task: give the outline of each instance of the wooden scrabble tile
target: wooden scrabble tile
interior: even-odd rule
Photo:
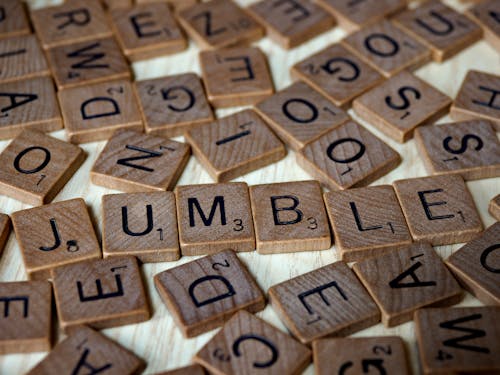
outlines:
[[[303,82],[297,82],[280,91],[268,98],[262,101],[255,106],[256,110],[265,120],[285,143],[295,150],[299,150],[309,143],[349,120],[350,118],[344,111],[335,105],[327,98]]]
[[[209,124],[198,126],[186,132],[185,137],[193,149],[193,153],[214,180],[218,182],[225,182],[273,163],[285,157],[286,153],[285,147],[264,122],[253,110],[245,110],[218,120]]]
[[[52,200],[70,179],[86,158],[85,152],[79,147],[51,137],[40,132],[32,130],[23,130],[0,154],[0,194],[6,195],[10,197],[32,205],[41,205]]]
[[[141,373],[145,366],[144,361],[133,353],[115,342],[109,339],[104,335],[84,326],[79,326],[67,338],[62,341],[40,362],[26,375],[49,375],[55,373],[65,373],[71,370],[73,374],[79,374],[85,371],[90,371],[95,374],[99,373],[131,375]]]
[[[489,213],[498,221],[500,221],[500,194],[496,196],[490,201],[488,209]]]
[[[49,77],[36,77],[38,78],[27,79],[4,83],[0,83],[0,128],[0,139],[6,139],[15,137],[21,133],[23,129],[29,128],[45,132],[55,131],[63,127],[62,119],[52,79]]]
[[[130,61],[135,61],[157,57],[182,51],[187,47],[187,42],[178,25],[169,7],[166,3],[152,3],[150,4],[136,5],[129,8],[118,8],[111,11],[110,16],[119,43],[124,53]]]
[[[155,374],[158,375],[205,375],[206,373],[203,367],[197,364],[193,364],[195,365],[190,365],[185,367],[179,368],[172,370],[159,373]]]
[[[138,4],[143,4],[159,2],[166,2],[173,10],[177,11],[185,9],[190,7],[199,2],[198,0],[136,0],[134,1]]]
[[[220,326],[238,311],[243,309],[254,313],[265,308],[265,297],[256,282],[243,264],[232,250],[226,250],[167,270],[157,274],[154,278],[155,286],[163,301],[167,306],[177,325],[185,337],[193,337]]]
[[[395,374],[410,375],[411,373],[407,358],[404,342],[400,337],[394,336],[385,336],[383,337],[341,338],[327,339],[323,339],[313,342],[313,361],[315,365],[315,374],[320,375],[339,374],[351,372],[361,374],[377,370],[381,374]]]
[[[281,183],[254,185],[249,188],[252,206],[252,210],[255,227],[257,251],[262,254],[318,250],[330,249],[331,243],[331,238],[328,220],[323,202],[320,184],[316,181],[298,181]]]
[[[466,14],[482,27],[485,39],[490,45],[498,51],[500,51],[500,23],[498,15],[499,11],[498,1],[494,0],[486,0],[474,5],[466,11]]]
[[[404,70],[414,70],[428,62],[430,59],[430,50],[408,34],[394,26],[391,22],[385,20],[376,24],[369,26],[349,35],[342,40],[343,45],[355,53],[367,63],[386,77],[390,77]]]
[[[208,2],[197,3],[192,6],[178,12],[178,19],[181,24],[189,36],[203,49],[218,48],[240,45],[246,45],[258,40],[263,36],[264,32],[263,28],[244,10],[231,0],[212,0]]]
[[[451,118],[456,121],[469,120],[480,118],[492,121],[495,126],[497,131],[500,131],[500,75],[494,75],[479,71],[470,70],[464,80],[457,96],[451,108],[450,113]]]
[[[500,142],[497,137],[492,122],[478,119],[464,122],[425,126],[417,129],[415,136],[420,155],[422,155],[427,171],[432,174],[459,174],[466,180],[473,180],[500,176]]]
[[[100,248],[86,204],[82,198],[77,198],[69,200],[58,202],[30,209],[23,210],[12,213],[12,221],[23,259],[26,272],[30,279],[44,280],[50,277],[51,270],[57,267],[85,260],[101,258]]]
[[[255,236],[248,187],[245,183],[222,183],[220,184],[203,184],[179,186],[175,189],[180,244],[183,255],[196,255],[209,254],[230,248],[236,251],[251,251],[255,249]]]
[[[104,195],[102,199],[103,234],[103,253],[104,257],[123,255],[130,255],[135,256],[143,263],[152,262],[173,261],[179,259],[180,255],[174,192],[148,192],[146,193],[139,193]]]
[[[457,175],[443,175],[437,176],[407,179],[395,181],[393,185],[414,241],[426,241],[435,246],[465,242],[469,241],[481,233],[483,226],[471,195],[461,176]]]
[[[311,354],[310,350],[270,324],[245,311],[241,311],[225,324],[223,328],[195,355],[194,360],[202,365],[212,373],[223,374],[249,374],[259,372],[273,374],[301,374],[311,360]]]
[[[338,191],[333,191],[325,193],[324,197],[327,210],[334,235],[336,248],[341,260],[348,262],[357,261],[408,245],[413,241],[411,236],[402,211],[393,188],[389,185],[383,185]]]
[[[60,267],[52,270],[52,275],[56,305],[60,326],[66,330],[82,324],[98,329],[113,327],[142,322],[150,319],[150,313],[140,272],[136,258],[128,256],[86,261]]]
[[[273,286],[268,291],[271,305],[283,322],[296,338],[304,344],[323,337],[348,335],[376,324],[380,321],[380,313],[377,306],[346,263],[340,261],[328,265]]]
[[[91,85],[66,89],[58,92],[58,96],[64,121],[67,139],[73,143],[83,143],[109,139],[117,129],[123,129],[137,131],[142,131],[143,125],[138,103],[133,87],[129,81],[125,80],[99,83]]]
[[[381,140],[360,125],[353,121],[348,121],[307,145],[296,154],[298,164],[312,176],[329,188],[333,190],[345,189],[367,185],[388,173],[398,165],[401,159],[399,154]]]
[[[498,251],[500,248],[500,222],[497,222],[485,230],[481,235],[462,247],[451,255],[445,262],[464,287],[466,289],[486,305],[500,305],[500,278],[498,265],[500,258],[500,254]]]
[[[274,86],[265,55],[256,47],[240,47],[201,52],[199,56],[203,79],[209,101],[215,108],[249,105],[254,104],[274,93]]]
[[[11,228],[11,221],[9,216],[5,214],[1,213],[0,214],[0,258],[2,254],[2,253],[10,234]]]
[[[101,2],[105,9],[109,10],[113,10],[118,8],[122,8],[131,7],[133,1],[131,0],[101,0]]]
[[[494,307],[437,308],[419,310],[415,315],[415,326],[421,367],[424,374],[451,373],[486,373],[491,374],[500,372],[500,359],[498,355],[499,346],[500,328],[498,321],[500,317],[500,307]]]
[[[215,121],[213,112],[207,100],[200,78],[195,73],[187,73],[154,79],[135,82],[135,87],[139,101],[146,132],[149,134],[162,136],[167,138],[182,135],[187,130],[196,125]]]
[[[268,36],[282,47],[286,49],[291,49],[315,37],[333,27],[335,23],[334,19],[324,10],[313,2],[309,0],[263,0],[251,5],[248,9],[259,21],[266,29]]]
[[[91,180],[94,184],[117,190],[128,192],[161,191],[172,190],[181,174],[190,156],[190,148],[186,144],[159,137],[155,137],[127,130],[119,130],[114,133],[97,159],[90,173]]]
[[[0,317],[0,354],[22,353],[48,351],[51,347],[51,342],[52,330],[51,326],[52,320],[51,312],[52,306],[52,291],[51,284],[46,281],[19,281],[17,282],[4,282],[0,283],[0,303],[2,314]]]
[[[57,6],[51,6],[38,9],[31,11],[31,19],[36,32],[44,49],[47,49],[67,44],[73,44],[111,36],[112,32],[108,24],[107,17],[99,0],[71,0]]]
[[[385,134],[399,142],[403,143],[413,137],[413,133],[416,127],[424,123],[433,123],[448,113],[452,100],[440,91],[411,73],[403,71],[354,100],[353,108],[357,115],[376,127]]]
[[[128,64],[115,40],[111,38],[106,38],[52,48],[47,51],[48,58],[56,84],[59,90],[71,87],[85,85],[107,81],[123,79],[129,79],[131,75]]]
[[[31,29],[30,24],[26,13],[26,9],[23,1],[19,0],[0,0],[0,38],[31,34]]]
[[[291,76],[303,80],[329,99],[336,105],[341,107],[345,107],[349,106],[353,99],[368,90],[377,85],[383,81],[383,76],[364,62],[354,54],[340,44],[334,44],[292,66],[291,71]]]

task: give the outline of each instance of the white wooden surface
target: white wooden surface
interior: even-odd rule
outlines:
[[[213,331],[192,339],[185,339],[177,328],[154,288],[151,278],[157,273],[177,265],[193,260],[193,257],[184,257],[177,262],[144,265],[142,269],[145,277],[153,311],[152,319],[140,324],[104,330],[104,334],[117,341],[146,360],[148,364],[145,375],[189,364],[193,356],[217,331]],[[417,71],[417,75],[454,98],[466,73],[471,68],[500,74],[500,55],[482,40],[452,59],[442,64],[431,63]],[[273,255],[260,255],[255,252],[240,255],[264,291],[277,283],[335,261],[336,257],[335,247],[326,251]],[[336,28],[291,51],[285,51],[265,37],[257,45],[267,54],[277,90],[286,87],[290,82],[289,69],[293,64],[335,42],[339,41],[345,34],[340,28]],[[92,185],[89,179],[89,172],[98,154],[104,146],[104,142],[81,145],[89,155],[83,165],[54,200],[59,201],[82,196],[86,201],[101,231],[100,203],[102,195],[117,192]],[[172,56],[159,58],[134,64],[133,69],[138,80],[194,71],[200,73],[196,47],[192,42],[185,52]],[[401,145],[392,141],[365,122],[361,121],[370,130],[390,144],[402,155],[403,161],[398,168],[374,183],[374,185],[387,184],[397,179],[424,176],[426,172],[413,140]],[[296,164],[294,152],[289,152],[285,159],[277,163],[237,179],[252,184],[299,180],[311,178]],[[13,233],[0,260],[0,281],[26,280],[27,277]],[[486,212],[489,199],[500,192],[500,178],[476,181],[466,183],[471,191],[485,226],[491,225],[494,219]],[[380,324],[360,332],[354,336],[399,335],[405,339],[415,374],[418,370],[417,353],[413,322],[387,330]],[[0,356],[0,374],[23,374],[44,357],[46,353]],[[197,161],[191,158],[178,184],[193,184],[213,182]],[[15,200],[0,196],[0,211],[9,213],[30,207]],[[283,330],[287,330],[269,305],[259,316]],[[438,253],[445,258],[460,245],[438,247]],[[461,304],[465,306],[481,304],[468,293]],[[445,1],[457,9],[464,9],[466,5],[455,0]],[[240,110],[240,107],[216,112],[219,117]],[[33,0],[30,5],[37,7],[50,2],[44,0]],[[65,139],[64,130],[53,133],[56,138]],[[236,0],[242,5],[248,5],[255,0]],[[0,150],[4,149],[8,142],[4,141],[0,143]],[[314,369],[310,365],[305,374],[312,374]],[[439,122],[449,122],[450,118],[446,117]]]

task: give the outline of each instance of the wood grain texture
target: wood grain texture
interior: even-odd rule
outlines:
[[[500,21],[497,16],[500,11],[500,7],[497,1],[493,0],[484,0],[479,3],[474,5],[466,11],[466,14],[482,27],[485,40],[494,48],[498,51],[500,51]]]
[[[488,208],[488,211],[492,217],[493,216],[497,221],[500,221],[500,194],[496,196],[490,201]]]
[[[10,234],[11,230],[11,220],[9,216],[5,214],[1,213],[0,214],[0,259],[2,254]]]
[[[22,35],[26,35],[31,33],[31,27],[27,16],[26,7],[23,1],[19,0],[0,0],[0,11],[2,15],[0,22],[0,38],[4,38]]]
[[[105,9],[110,10],[116,9],[119,8],[128,7],[132,6],[132,0],[101,0],[101,2]]]

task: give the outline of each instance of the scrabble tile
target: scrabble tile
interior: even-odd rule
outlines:
[[[491,215],[492,216],[498,221],[500,221],[500,194],[499,194],[492,199],[489,204],[488,210]]]
[[[218,48],[240,45],[246,45],[258,40],[263,36],[264,32],[263,28],[244,10],[231,0],[212,0],[208,2],[197,3],[192,6],[178,12],[178,19],[184,29],[191,38],[203,49]]]
[[[188,46],[185,38],[182,33],[167,4],[163,3],[151,3],[153,4],[136,5],[129,8],[118,8],[111,11],[110,15],[118,41],[124,53],[130,61],[136,61],[179,52],[183,50]]]
[[[248,9],[259,21],[266,29],[268,36],[275,42],[285,49],[291,49],[315,37],[333,27],[335,23],[334,19],[324,10],[313,2],[309,0],[263,0],[251,5]]]
[[[222,183],[220,184],[203,184],[179,186],[175,189],[180,244],[183,255],[196,255],[209,254],[230,248],[236,251],[251,251],[255,249],[255,236],[248,187],[245,183]]]
[[[215,121],[213,112],[206,98],[202,84],[199,77],[193,73],[183,74],[136,82],[134,83],[140,106],[145,129],[148,134],[157,135],[165,137],[172,137],[182,135],[187,130],[196,125]]]
[[[51,284],[46,281],[20,281],[16,282],[4,282],[0,283],[0,303],[2,314],[0,317],[0,354],[3,355],[13,353],[23,353],[47,351],[51,349],[52,321],[51,311],[52,305],[52,295]]]
[[[240,47],[201,52],[199,56],[203,79],[210,103],[216,108],[249,105],[254,104],[274,93],[274,87],[267,63],[266,57],[258,47]]]
[[[465,245],[455,252],[445,261],[447,265],[465,288],[472,294],[482,302],[487,305],[500,305],[500,272],[498,267],[500,256],[498,252],[500,248],[500,222],[497,222],[485,230],[482,234]]]
[[[356,261],[380,254],[410,244],[412,239],[405,219],[393,188],[389,185],[383,185],[369,187],[350,189],[343,191],[333,191],[325,193],[324,197],[327,210],[334,235],[336,248],[341,259],[347,262]]]
[[[316,181],[297,181],[281,183],[254,185],[249,188],[251,200],[253,217],[255,225],[257,251],[262,254],[330,249],[331,243],[330,231],[322,196],[320,184]]]
[[[393,23],[431,49],[434,61],[441,62],[455,55],[479,40],[482,36],[482,31],[479,25],[464,15],[447,6],[440,1],[428,1],[414,9],[408,10],[394,17]]]
[[[303,343],[309,343],[319,338],[331,336],[345,336],[374,325],[380,321],[380,313],[377,306],[346,263],[340,261],[328,265],[273,286],[268,291],[271,305],[283,322],[293,335]]]
[[[15,137],[21,133],[23,129],[29,128],[44,132],[48,132],[58,130],[63,127],[62,119],[52,79],[49,77],[36,77],[38,78],[27,79],[4,83],[0,83],[0,128],[0,139],[6,139]]]
[[[102,199],[103,234],[103,257],[126,255],[136,256],[142,263],[152,262],[173,261],[179,259],[180,255],[174,192],[148,192],[146,193],[139,193],[104,195]]]
[[[498,323],[500,316],[500,307],[491,307],[439,308],[418,310],[415,316],[415,326],[421,367],[424,374],[451,373],[486,373],[491,374],[500,372],[500,359],[498,355],[500,331]]]
[[[138,131],[142,131],[143,125],[136,96],[130,82],[125,80],[99,83],[91,85],[66,89],[58,92],[58,96],[64,121],[67,139],[73,143],[83,143],[109,139],[117,129],[122,129]]]
[[[303,80],[329,99],[336,105],[340,107],[345,107],[349,106],[353,99],[375,86],[383,81],[383,76],[364,62],[354,54],[340,44],[334,44],[292,66],[291,71],[292,77]]]
[[[159,2],[166,2],[173,10],[177,11],[185,9],[190,7],[199,2],[198,0],[136,0],[134,1],[138,4],[143,4]]]
[[[252,110],[245,110],[218,120],[210,124],[198,126],[186,132],[185,137],[193,149],[193,153],[214,180],[218,182],[228,181],[273,163],[285,157],[286,153],[285,147],[257,114]]]
[[[457,96],[450,110],[450,117],[456,121],[470,120],[479,118],[492,121],[496,127],[496,131],[500,131],[500,75],[494,75],[479,71],[470,70],[464,80]]]
[[[197,364],[193,364],[195,365],[190,365],[185,367],[179,368],[172,370],[159,373],[155,374],[158,375],[205,375],[206,373],[203,367]]]
[[[133,0],[101,0],[101,2],[105,9],[110,10],[114,10],[112,9],[131,7],[132,5]]]
[[[71,87],[86,85],[107,81],[123,79],[129,79],[131,75],[127,62],[114,39],[110,38],[106,38],[52,48],[47,53],[48,58],[56,84],[59,90]]]
[[[376,127],[385,134],[399,142],[403,143],[412,138],[415,128],[424,123],[433,123],[448,113],[452,100],[440,91],[411,73],[403,71],[354,100],[353,108],[357,115]]]
[[[12,221],[23,259],[26,272],[30,279],[44,280],[50,277],[51,270],[57,267],[85,260],[101,258],[100,248],[86,204],[82,198],[77,198],[70,200],[58,202],[30,209],[23,210],[12,213]]]
[[[361,374],[377,370],[381,374],[395,374],[410,375],[411,373],[408,362],[404,342],[400,337],[394,336],[386,336],[382,337],[340,338],[318,340],[313,343],[313,349],[315,369],[315,374],[320,375],[339,374],[351,372]]]
[[[498,16],[499,9],[497,0],[486,0],[474,5],[466,11],[466,14],[482,27],[485,39],[490,45],[498,51],[500,51],[500,22]]]
[[[134,257],[126,256],[86,261],[60,267],[53,270],[52,275],[56,305],[60,326],[67,331],[76,326],[84,324],[96,329],[113,327],[142,322],[150,319],[150,313],[140,272],[137,261]]]
[[[84,326],[80,326],[62,341],[40,362],[27,374],[30,375],[49,375],[55,373],[63,374],[69,371],[74,374],[79,374],[85,371],[96,374],[100,373],[104,373],[112,375],[131,375],[141,373],[145,366],[144,361],[131,352],[115,342],[109,339],[104,335]]]
[[[74,44],[100,38],[110,37],[112,34],[106,15],[99,0],[71,0],[57,6],[51,6],[38,9],[31,11],[31,18],[36,32],[44,49],[47,49],[63,45]]]
[[[90,173],[91,180],[94,184],[117,190],[128,192],[161,191],[172,190],[190,157],[190,149],[188,145],[163,138],[150,136],[127,130],[119,130],[114,133],[97,159]]]
[[[386,77],[390,77],[404,70],[414,70],[427,63],[430,59],[430,50],[408,34],[394,26],[391,22],[385,20],[349,35],[342,40],[342,44],[360,57],[368,64]]]
[[[399,164],[401,159],[399,154],[382,141],[360,125],[353,121],[348,121],[307,145],[296,154],[298,164],[312,176],[330,189],[334,190],[345,189],[367,185],[391,171]]]
[[[500,142],[497,137],[492,122],[478,119],[469,121],[439,125],[430,125],[417,129],[415,136],[420,155],[422,155],[427,171],[432,174],[459,174],[466,180],[480,179],[500,176]]]
[[[238,311],[243,309],[254,313],[265,308],[265,299],[264,295],[251,275],[232,250],[226,250],[167,270],[157,274],[154,278],[155,286],[163,301],[167,306],[177,325],[185,337],[193,337],[220,326]]]
[[[211,372],[219,374],[249,374],[259,372],[273,374],[301,374],[311,360],[311,352],[307,347],[297,342],[273,326],[245,311],[241,311],[237,314],[195,355],[194,360],[204,366]]]
[[[31,29],[30,24],[26,13],[26,9],[22,0],[0,0],[0,38],[31,34]]]
[[[85,152],[79,147],[51,137],[40,132],[32,130],[23,130],[0,154],[0,194],[13,198],[32,205],[41,205],[51,201],[71,178],[86,158]]]
[[[291,85],[257,104],[255,109],[265,120],[286,144],[295,150],[299,150],[309,143],[315,140],[350,119],[346,112],[335,105],[328,99],[305,83],[298,82]]]
[[[0,214],[0,258],[2,254],[2,253],[10,234],[11,228],[11,221],[9,216],[5,214],[1,213]]]
[[[483,227],[472,197],[461,176],[457,175],[444,175],[400,180],[395,181],[393,185],[407,222],[411,234],[415,241],[428,241],[434,246],[459,243],[469,241],[481,233]]]

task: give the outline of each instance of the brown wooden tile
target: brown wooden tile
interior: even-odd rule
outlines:
[[[226,250],[159,273],[154,278],[156,288],[163,301],[167,306],[177,325],[185,337],[193,337],[218,327],[228,320],[239,310],[245,310],[255,312],[262,310],[265,306],[265,299],[264,295],[251,275],[232,250]]]
[[[118,8],[131,7],[133,1],[131,0],[101,0],[101,2],[105,9],[110,10],[116,9]]]
[[[410,375],[411,373],[403,340],[399,337],[395,336],[386,336],[382,337],[344,338],[325,339],[319,340],[313,343],[313,350],[315,369],[315,374],[320,375],[339,374],[351,372],[361,374],[377,370],[381,374],[393,374]]]
[[[112,375],[132,375],[141,373],[145,366],[144,361],[131,352],[115,342],[111,340],[104,335],[84,326],[79,326],[67,338],[62,341],[40,362],[26,375],[48,375],[56,373],[62,374],[71,371],[75,374],[83,373],[83,371],[90,371],[95,374],[100,373],[106,373]]]
[[[496,196],[490,201],[488,209],[489,213],[498,221],[500,221],[500,194]]]
[[[164,3],[152,3],[150,4],[136,5],[129,8],[118,8],[111,11],[110,16],[118,41],[125,55],[131,61],[136,61],[179,52],[183,50],[187,47],[187,42],[178,25],[168,5]]]
[[[173,10],[178,11],[188,8],[199,2],[198,0],[136,0],[134,1],[138,4],[145,4],[159,2],[166,2]]]
[[[51,201],[64,186],[84,161],[86,156],[84,151],[79,147],[51,137],[40,132],[32,130],[24,130],[0,153],[0,194],[6,195],[10,197],[32,205],[40,205]]]
[[[83,143],[109,139],[117,129],[123,129],[137,131],[142,131],[143,125],[138,103],[133,87],[129,81],[121,80],[120,81],[106,82],[63,90],[58,92],[58,96],[64,121],[67,139],[73,143]]]
[[[500,52],[500,22],[498,17],[499,9],[498,2],[495,0],[485,0],[473,6],[466,11],[466,14],[482,27],[485,39],[495,49]]]
[[[366,121],[375,126],[385,134],[399,142],[403,143],[413,137],[413,133],[416,127],[424,123],[433,123],[448,113],[452,100],[440,91],[411,73],[403,71],[354,100],[353,108],[357,115]]]
[[[60,267],[53,270],[52,275],[56,305],[60,326],[66,330],[82,324],[98,329],[113,327],[142,322],[150,319],[150,313],[140,272],[136,258],[129,256],[86,261]]]
[[[297,342],[281,331],[264,321],[245,311],[241,311],[225,324],[223,328],[195,355],[194,360],[207,368],[210,372],[220,374],[249,374],[253,373],[286,374],[294,375],[301,374],[310,362],[311,358],[311,352],[307,347]]]
[[[255,236],[248,187],[245,183],[223,183],[221,184],[203,184],[179,186],[175,189],[180,244],[183,255],[196,255],[209,254],[230,248],[236,251],[251,251],[255,249]]]
[[[113,189],[129,192],[159,191],[172,190],[181,174],[190,156],[190,148],[186,144],[163,138],[151,136],[127,130],[119,130],[114,133],[97,159],[90,173],[91,180],[94,184]]]
[[[500,316],[500,307],[436,308],[419,310],[415,315],[415,326],[421,367],[424,374],[451,373],[486,373],[491,374],[500,372],[500,359],[498,355],[499,347],[500,327],[498,323]]]
[[[256,105],[255,109],[266,121],[284,142],[294,150],[298,150],[325,134],[332,129],[344,123],[350,119],[346,112],[335,105],[328,99],[303,82],[297,82],[280,91]]]
[[[417,241],[429,241],[433,246],[459,243],[469,241],[481,233],[483,226],[471,195],[461,176],[457,175],[444,175],[400,180],[394,182],[393,184],[413,239]]]
[[[500,131],[500,76],[479,71],[470,70],[464,80],[457,96],[451,108],[450,113],[451,118],[456,121],[471,120],[479,118],[489,120],[493,122],[497,131]]]
[[[9,216],[5,214],[1,213],[0,214],[0,259],[5,246],[9,237],[11,229],[11,221]]]
[[[179,368],[172,370],[159,373],[155,374],[158,375],[205,375],[206,373],[203,367],[197,364],[193,364],[195,365],[190,365],[185,367]]]
[[[422,155],[427,171],[432,174],[459,174],[466,180],[471,180],[494,177],[500,177],[500,142],[497,137],[492,122],[478,119],[464,122],[425,126],[417,129],[415,136],[420,155]]]
[[[327,12],[310,0],[263,0],[251,5],[248,9],[265,28],[269,37],[283,48],[290,49],[295,47],[315,37],[333,27],[336,21]]]
[[[46,281],[20,281],[16,282],[4,282],[0,283],[0,303],[2,314],[0,318],[0,354],[21,353],[48,351],[51,347],[52,319],[51,313],[52,305],[52,291],[51,284]]]
[[[331,243],[331,238],[328,220],[323,202],[320,184],[316,181],[298,181],[281,183],[254,185],[249,188],[252,206],[252,210],[255,227],[257,252],[263,254],[318,250],[330,249]]]
[[[101,258],[101,251],[86,204],[83,199],[77,198],[70,200],[58,202],[40,207],[18,211],[12,214],[12,221],[23,259],[26,272],[30,279],[42,280],[49,278],[51,270],[57,267],[85,260]]]
[[[427,63],[430,59],[430,50],[408,34],[394,26],[391,22],[385,20],[349,35],[342,40],[343,45],[355,53],[367,63],[386,77],[390,77],[404,70],[414,70]]]
[[[174,192],[149,192],[147,193],[139,193],[104,195],[102,199],[103,234],[103,253],[104,257],[123,255],[129,255],[136,256],[142,263],[153,262],[173,261],[179,259],[180,255]]]
[[[27,16],[24,2],[20,0],[0,0],[0,38],[31,34],[31,29],[30,24]]]
[[[232,46],[249,44],[259,39],[263,36],[264,32],[263,28],[244,10],[231,0],[213,0],[196,4],[186,9],[182,10],[178,13],[178,19],[181,24],[190,37],[203,49],[227,47]]]
[[[268,291],[271,305],[288,329],[304,344],[323,337],[348,335],[376,324],[380,321],[380,313],[375,303],[345,262],[340,261],[328,265],[273,286]]]
[[[303,148],[296,154],[298,164],[312,176],[332,190],[345,189],[367,185],[386,174],[397,166],[401,159],[399,154],[382,141],[360,125],[353,121],[349,121],[332,130]]]
[[[202,75],[206,90],[208,99],[213,106],[217,108],[248,105],[254,104],[274,93],[274,87],[271,75],[268,66],[265,54],[258,47],[240,47],[201,52],[199,56]]]
[[[136,82],[134,84],[138,97],[146,132],[149,134],[162,136],[167,138],[181,135],[195,125],[211,122],[215,120],[214,114],[207,100],[200,78],[194,73],[183,74]]]
[[[193,153],[214,180],[218,182],[228,181],[273,163],[285,157],[286,153],[285,147],[264,122],[253,110],[245,110],[218,120],[209,124],[198,126],[186,132],[185,137],[193,149]]]
[[[340,44],[334,44],[292,66],[291,71],[292,77],[303,80],[329,99],[336,105],[340,107],[345,107],[349,106],[353,99],[375,86],[383,81],[383,76],[350,51]]]
[[[347,262],[357,261],[408,245],[413,241],[405,219],[393,188],[389,185],[382,185],[339,191],[332,191],[324,194],[324,198],[331,225],[334,233],[335,245],[341,259]]]

